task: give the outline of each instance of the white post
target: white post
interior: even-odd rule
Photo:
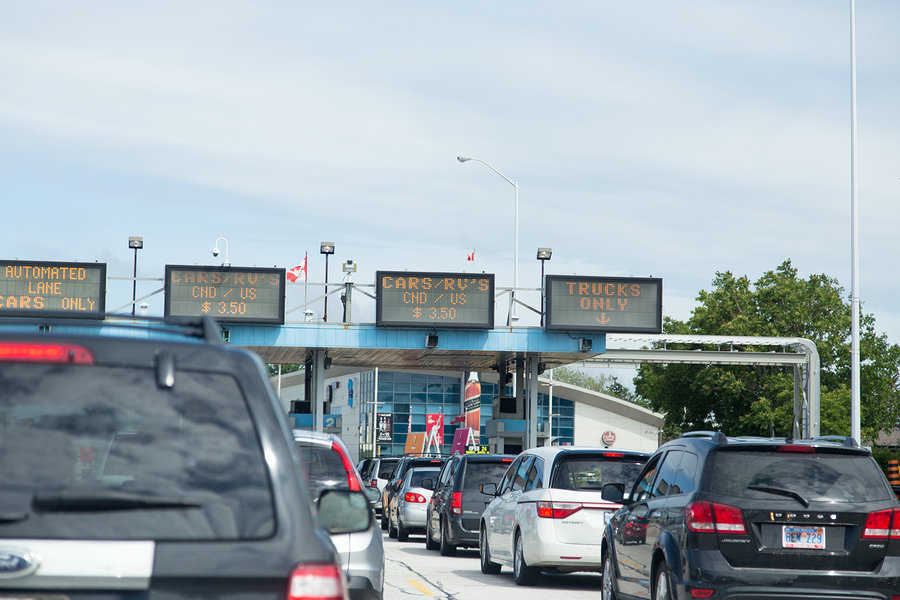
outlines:
[[[851,60],[851,436],[858,442],[862,443],[861,436],[860,408],[861,402],[860,383],[859,303],[860,299],[858,273],[859,268],[858,247],[857,162],[856,151],[857,140],[856,121],[856,69],[855,46],[855,0],[850,0],[851,14],[851,46],[850,50]]]

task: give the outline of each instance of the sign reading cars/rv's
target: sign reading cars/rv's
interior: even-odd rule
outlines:
[[[620,333],[660,333],[662,329],[662,278],[598,277],[547,275],[545,284],[546,300],[545,330],[590,331]]]
[[[494,324],[494,274],[412,272],[404,271],[377,271],[376,276],[376,326],[387,326],[443,328],[492,329]]]
[[[192,266],[166,265],[164,285],[165,295],[165,316],[210,316],[223,323],[283,324],[285,301],[285,269],[279,268]]]
[[[106,282],[106,263],[90,263],[0,260],[0,316],[37,316],[86,318],[103,319],[105,314]]]

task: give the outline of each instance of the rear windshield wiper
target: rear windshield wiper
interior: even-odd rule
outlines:
[[[809,506],[809,501],[805,499],[805,497],[794,491],[782,488],[758,485],[748,485],[747,489],[790,497],[801,503],[805,508]]]
[[[52,512],[82,512],[151,509],[201,508],[202,504],[180,498],[157,496],[151,496],[111,491],[103,492],[63,491],[38,492],[33,495],[31,505],[34,510]]]

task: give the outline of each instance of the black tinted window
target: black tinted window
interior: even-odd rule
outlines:
[[[557,462],[552,476],[551,487],[555,488],[579,490],[593,490],[600,491],[603,485],[609,483],[624,483],[627,490],[634,483],[644,465],[645,459],[630,456],[614,457],[599,454],[593,455],[580,453],[561,457]]]
[[[437,478],[439,474],[439,469],[426,469],[418,468],[410,471],[408,487],[421,487],[422,481],[426,479],[431,479],[433,483]]]
[[[691,452],[685,451],[679,464],[676,476],[673,484],[668,491],[669,495],[684,494],[689,494],[695,491],[696,485],[696,477],[699,461],[697,456]]]
[[[785,496],[784,491],[798,495],[810,502],[852,502],[882,500],[890,497],[883,481],[884,477],[874,460],[868,456],[817,453],[813,454],[743,451],[715,452],[709,484],[711,492],[718,494],[771,499],[773,494]]]
[[[668,494],[673,486],[682,457],[683,453],[681,450],[673,450],[666,453],[663,459],[656,482],[651,494],[652,497],[661,497]]]
[[[379,466],[378,473],[377,477],[381,479],[388,479],[390,476],[393,470],[397,465],[397,461],[387,461],[381,460]]]
[[[302,443],[297,443],[300,448],[300,458],[306,467],[310,492],[314,500],[318,498],[324,489],[332,488],[349,489],[349,480],[340,455],[332,449],[330,445],[310,444]]]
[[[153,539],[166,540],[236,539],[269,536],[274,530],[271,494],[259,442],[237,381],[227,375],[177,371],[174,389],[159,389],[153,369],[9,364],[0,365],[0,513],[23,516],[0,523],[3,538]]]
[[[469,462],[466,466],[463,481],[462,492],[479,492],[481,483],[498,483],[512,462]]]

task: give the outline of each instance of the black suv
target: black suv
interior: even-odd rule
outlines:
[[[297,600],[307,597],[345,599],[345,583],[333,545],[322,525],[335,532],[367,526],[371,509],[360,492],[334,491],[322,496],[315,517],[287,423],[259,356],[222,344],[221,330],[211,319],[172,322],[108,318],[102,321],[1,320],[0,327],[0,590],[3,596],[80,599],[105,597],[218,598],[235,594],[257,600]]]
[[[386,485],[382,492],[382,508],[380,522],[382,530],[388,531],[390,523],[389,517],[391,510],[391,503],[400,486],[403,477],[409,469],[415,467],[428,466],[441,468],[448,458],[442,457],[403,456],[395,463]]]
[[[900,507],[884,474],[868,451],[849,439],[844,443],[815,440],[728,437],[718,432],[694,432],[662,445],[649,460],[623,505],[606,527],[602,544],[604,600],[633,598],[800,599],[896,599],[900,583]]]
[[[498,483],[516,457],[510,454],[457,454],[450,457],[432,487],[434,491],[427,509],[426,534],[426,549],[439,551],[443,556],[454,555],[457,547],[478,547],[480,518],[485,508],[493,498],[480,492],[481,483]]]

